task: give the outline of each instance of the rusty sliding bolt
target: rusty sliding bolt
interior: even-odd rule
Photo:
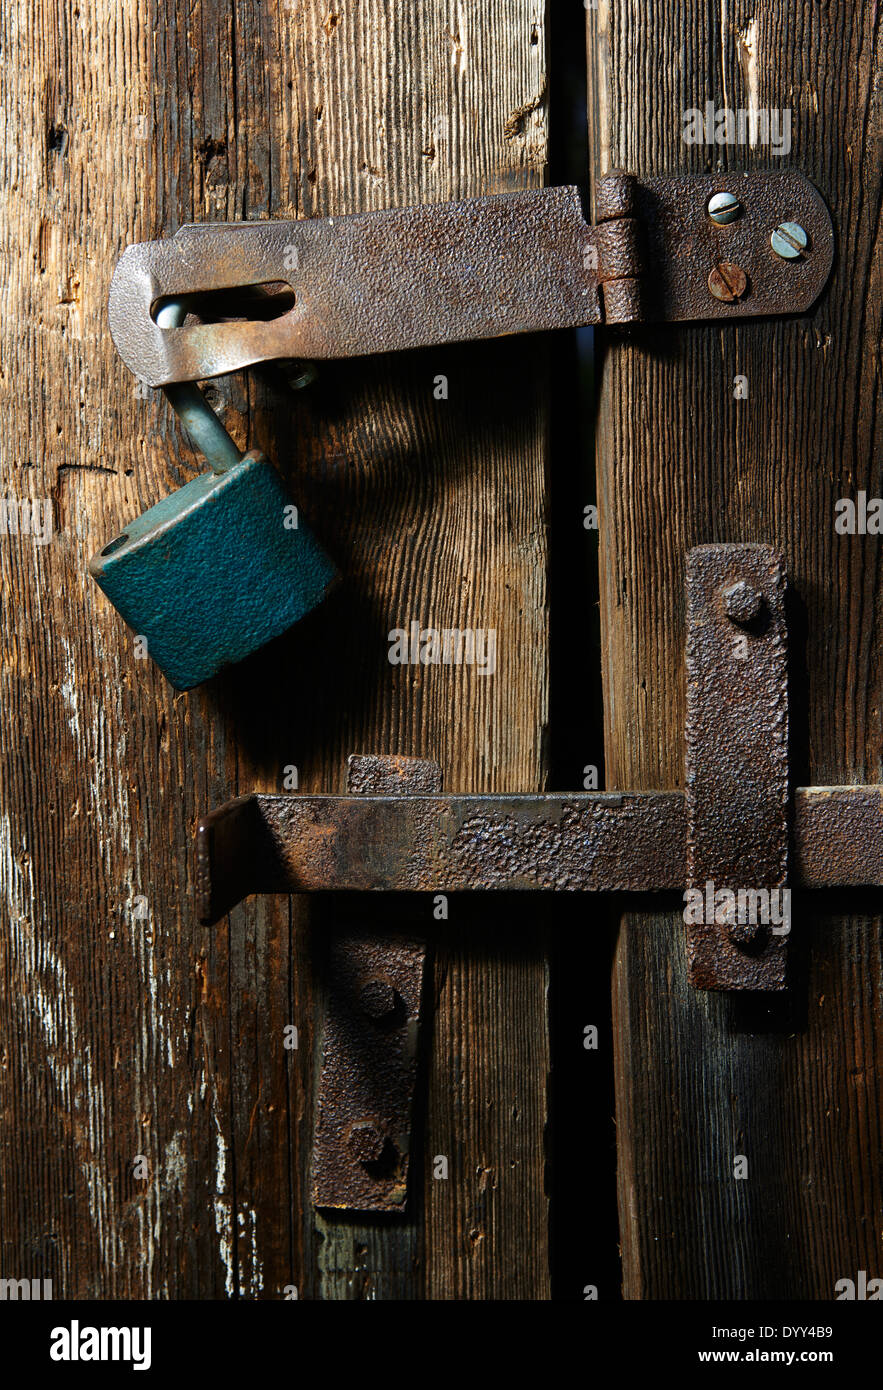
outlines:
[[[690,973],[696,987],[777,991],[785,986],[786,935],[777,931],[790,884],[810,888],[883,885],[883,786],[798,788],[789,798],[787,723],[785,576],[781,559],[766,546],[719,545],[696,548],[688,557],[687,623],[688,639],[687,792],[667,791],[509,796],[446,796],[423,789],[416,795],[242,797],[206,817],[198,831],[200,915],[215,922],[248,892],[362,891],[447,893],[458,891],[682,891]],[[714,895],[710,914],[700,917],[709,883],[724,894],[720,919]]]

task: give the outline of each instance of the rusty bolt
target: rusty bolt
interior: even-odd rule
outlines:
[[[734,945],[743,950],[749,950],[757,944],[765,929],[763,923],[753,922],[733,922],[728,925],[728,934]]]
[[[287,359],[280,363],[282,372],[290,389],[297,391],[303,389],[314,382],[318,374],[318,369],[312,362]]]
[[[752,622],[759,614],[763,604],[763,595],[756,587],[744,581],[738,581],[722,590],[725,612],[731,621],[743,625]]]
[[[731,302],[741,299],[746,294],[748,286],[748,280],[744,271],[738,266],[728,262],[721,262],[714,267],[708,277],[708,286],[711,293],[716,299],[725,302]]]
[[[385,980],[375,978],[367,981],[360,990],[359,997],[360,1008],[370,1018],[376,1022],[381,1022],[391,1017],[396,1009],[399,997],[394,987]]]
[[[351,1126],[347,1135],[347,1149],[354,1160],[361,1163],[377,1162],[382,1156],[386,1142],[385,1135],[373,1121],[360,1121]]]

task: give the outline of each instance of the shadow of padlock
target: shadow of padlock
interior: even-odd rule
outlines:
[[[146,640],[148,653],[178,690],[191,689],[271,641],[313,610],[339,581],[337,570],[308,527],[303,523],[275,468],[260,451],[241,454],[195,383],[177,383],[163,388],[188,432],[211,467],[140,516],[89,561],[90,573],[135,634]],[[178,327],[187,315],[186,300],[167,303],[155,318],[160,328]]]

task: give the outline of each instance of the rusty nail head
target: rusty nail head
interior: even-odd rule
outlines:
[[[744,297],[748,287],[748,279],[744,271],[738,266],[728,262],[721,262],[714,267],[708,277],[708,287],[713,297],[724,302],[733,302]]]
[[[374,1021],[379,1022],[389,1018],[395,1012],[399,997],[394,987],[386,980],[375,978],[367,981],[362,987],[359,994],[359,1005],[363,1012]]]
[[[725,611],[730,620],[739,624],[751,623],[759,614],[763,604],[763,595],[755,586],[740,580],[722,590]]]
[[[352,1159],[362,1163],[377,1162],[381,1157],[386,1143],[385,1135],[373,1121],[359,1121],[350,1127],[347,1137],[347,1147]]]

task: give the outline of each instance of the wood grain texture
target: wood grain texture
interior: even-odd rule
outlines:
[[[209,394],[239,444],[262,447],[287,474],[295,497],[345,574],[346,585],[322,612],[204,690],[176,697],[149,662],[134,660],[131,636],[85,573],[88,555],[200,466],[161,397],[139,389],[117,358],[105,325],[107,288],[116,258],[129,241],[168,235],[187,220],[320,216],[541,185],[546,163],[544,10],[536,0],[420,0],[405,6],[374,0],[207,0],[185,9],[163,0],[139,8],[107,0],[78,12],[15,1],[0,16],[3,91],[0,390],[3,495],[52,498],[56,533],[48,546],[0,537],[3,590],[0,956],[0,1275],[53,1278],[56,1297],[281,1297],[293,1284],[301,1297],[545,1297],[548,1285],[543,1153],[547,1064],[545,955],[535,931],[521,947],[493,948],[493,923],[510,939],[508,910],[452,903],[453,938],[438,945],[424,1154],[451,1157],[448,1182],[426,1181],[406,1220],[394,1228],[313,1218],[307,1180],[321,989],[313,968],[315,935],[330,923],[285,900],[252,901],[212,932],[194,923],[192,839],[197,815],[242,790],[282,790],[286,766],[297,765],[302,790],[341,790],[351,750],[435,757],[451,791],[541,790],[547,698],[545,348],[527,339],[325,366],[315,387],[295,397],[273,370],[212,384]],[[409,622],[498,629],[498,673],[389,666],[387,633]],[[432,396],[437,375],[449,377],[448,401]],[[298,1026],[298,1050],[284,1049],[284,1028]]]
[[[705,542],[768,542],[783,551],[795,595],[792,769],[798,784],[881,781],[881,539],[834,533],[835,501],[863,490],[881,496],[881,267],[879,252],[883,133],[879,95],[880,7],[803,3],[610,0],[589,16],[591,156],[595,176],[616,165],[639,173],[778,166],[768,147],[688,147],[682,143],[683,110],[691,106],[792,108],[793,148],[785,161],[812,177],[831,205],[838,236],[837,264],[828,291],[811,316],[732,327],[642,330],[608,339],[599,399],[598,461],[608,787],[682,786],[684,703],[684,558],[688,546]],[[883,1268],[881,931],[860,896],[796,901],[793,939],[805,971],[790,1003],[753,1004],[689,991],[684,979],[683,922],[673,913],[631,915],[622,930],[615,974],[620,1211],[626,1298],[833,1298],[836,1279]],[[733,1180],[734,1156],[748,1157],[748,1181]],[[749,399],[734,400],[735,375],[748,377]]]

